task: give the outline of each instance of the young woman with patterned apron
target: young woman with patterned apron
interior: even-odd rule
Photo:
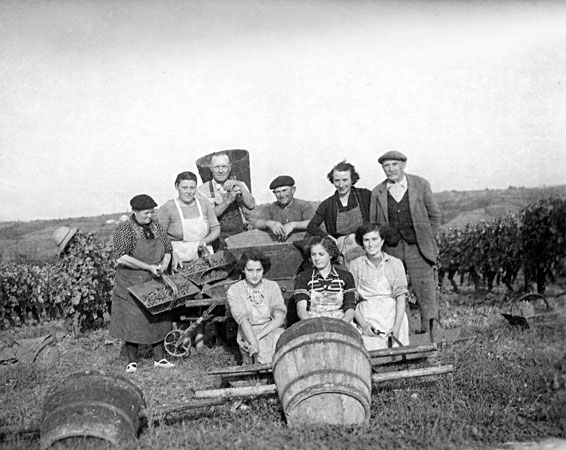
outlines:
[[[366,254],[352,261],[349,269],[353,276],[359,296],[359,300],[356,309],[355,318],[367,350],[375,350],[389,347],[389,337],[393,336],[403,345],[409,345],[409,333],[408,320],[405,311],[406,299],[408,295],[407,280],[404,267],[402,261],[382,251],[383,242],[382,231],[378,225],[366,223],[356,231],[356,240],[363,247]],[[397,343],[392,339],[392,344]]]
[[[297,314],[301,320],[314,317],[331,317],[351,322],[354,316],[355,308],[355,285],[351,273],[333,266],[332,261],[338,259],[339,251],[334,240],[327,236],[314,236],[308,244],[307,250],[310,254],[313,268],[300,273],[297,277],[295,284],[294,296],[297,307]]]
[[[146,282],[161,275],[169,266],[172,249],[170,241],[159,223],[153,220],[155,201],[149,196],[143,194],[133,197],[130,203],[133,213],[129,220],[118,225],[114,234],[114,246],[117,264],[114,289],[112,297],[111,320],[109,334],[114,337],[125,341],[128,360],[127,373],[137,372],[138,344],[148,344],[153,346],[154,366],[166,368],[175,366],[164,358],[163,340],[173,326],[166,314],[151,315],[130,293],[128,287]]]

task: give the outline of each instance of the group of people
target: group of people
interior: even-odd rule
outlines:
[[[199,186],[196,175],[191,172],[181,172],[173,183],[179,195],[156,210],[157,204],[149,195],[141,194],[131,199],[132,214],[127,221],[118,225],[113,236],[117,263],[110,332],[115,337],[125,341],[128,357],[127,373],[137,371],[137,351],[139,344],[153,344],[155,367],[173,367],[163,354],[163,338],[173,327],[168,317],[152,316],[135,302],[127,288],[178,269],[201,254],[225,248],[227,238],[251,228],[266,230],[282,241],[301,241],[308,263],[296,277],[294,297],[299,318],[330,316],[350,322],[359,328],[368,349],[380,348],[391,337],[403,344],[408,344],[408,325],[405,308],[408,293],[407,272],[421,312],[421,332],[427,332],[438,317],[433,270],[437,252],[435,234],[440,222],[440,213],[427,180],[405,173],[406,155],[391,150],[378,158],[387,178],[372,190],[354,187],[360,178],[352,163],[342,162],[333,167],[327,177],[337,191],[314,210],[309,202],[295,198],[295,180],[289,175],[278,176],[269,185],[277,200],[255,213],[255,201],[246,183],[234,178],[229,154],[225,152],[214,153],[210,159],[212,179]],[[269,362],[286,318],[286,307],[278,284],[263,277],[270,267],[269,258],[257,251],[243,253],[240,263],[242,279],[229,288],[227,296],[231,312],[239,327],[237,339],[245,362]]]

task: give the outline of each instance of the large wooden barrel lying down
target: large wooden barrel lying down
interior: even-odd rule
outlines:
[[[278,340],[273,360],[273,373],[279,396],[286,418],[288,426],[293,427],[307,424],[360,425],[366,423],[370,416],[371,384],[371,361],[368,353],[364,348],[361,336],[353,326],[341,320],[322,317],[298,322],[285,331]]]
[[[145,404],[142,391],[130,381],[122,376],[107,374],[101,371],[86,371],[73,374],[51,388],[48,392],[44,402],[40,426],[40,445],[42,449],[55,448],[81,448],[81,444],[86,441],[94,443],[98,440],[110,442],[114,447],[136,439],[140,429],[140,413]]]

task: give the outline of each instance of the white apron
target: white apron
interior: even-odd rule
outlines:
[[[183,233],[183,241],[172,241],[173,251],[175,254],[178,261],[185,262],[191,261],[199,257],[198,252],[199,243],[208,235],[209,230],[208,225],[204,217],[200,203],[198,199],[195,200],[198,210],[198,216],[193,218],[185,219],[178,199],[174,199],[181,221]],[[212,252],[212,248],[209,244],[207,247],[211,254]]]
[[[384,267],[382,263],[378,267],[378,275],[375,279],[369,280],[363,280],[358,286],[358,292],[365,300],[358,303],[356,308],[358,312],[362,314],[366,321],[379,330],[386,333],[393,327],[395,321],[396,307],[397,303],[395,299],[391,297],[391,286],[384,273]],[[387,348],[387,338],[383,335],[373,337],[362,334],[364,345],[368,351]],[[401,325],[398,338],[403,345],[409,345],[409,339],[408,320],[405,312]],[[359,325],[358,328],[361,332]]]

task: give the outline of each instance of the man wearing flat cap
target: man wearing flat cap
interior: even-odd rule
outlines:
[[[277,201],[263,207],[251,221],[255,228],[271,231],[280,241],[290,240],[293,241],[303,239],[305,234],[304,232],[310,220],[314,215],[314,207],[307,201],[294,198],[296,189],[294,180],[291,176],[285,175],[280,175],[273,180],[269,187],[273,192]]]
[[[429,332],[434,320],[438,321],[439,317],[433,268],[436,262],[438,251],[435,237],[437,233],[441,217],[440,210],[433,196],[429,182],[423,178],[405,173],[407,157],[399,151],[388,151],[378,159],[387,178],[372,190],[370,206],[370,221],[379,224],[388,224],[393,230],[391,239],[384,247],[385,252],[403,261],[416,297],[421,317],[421,329],[416,332]]]

